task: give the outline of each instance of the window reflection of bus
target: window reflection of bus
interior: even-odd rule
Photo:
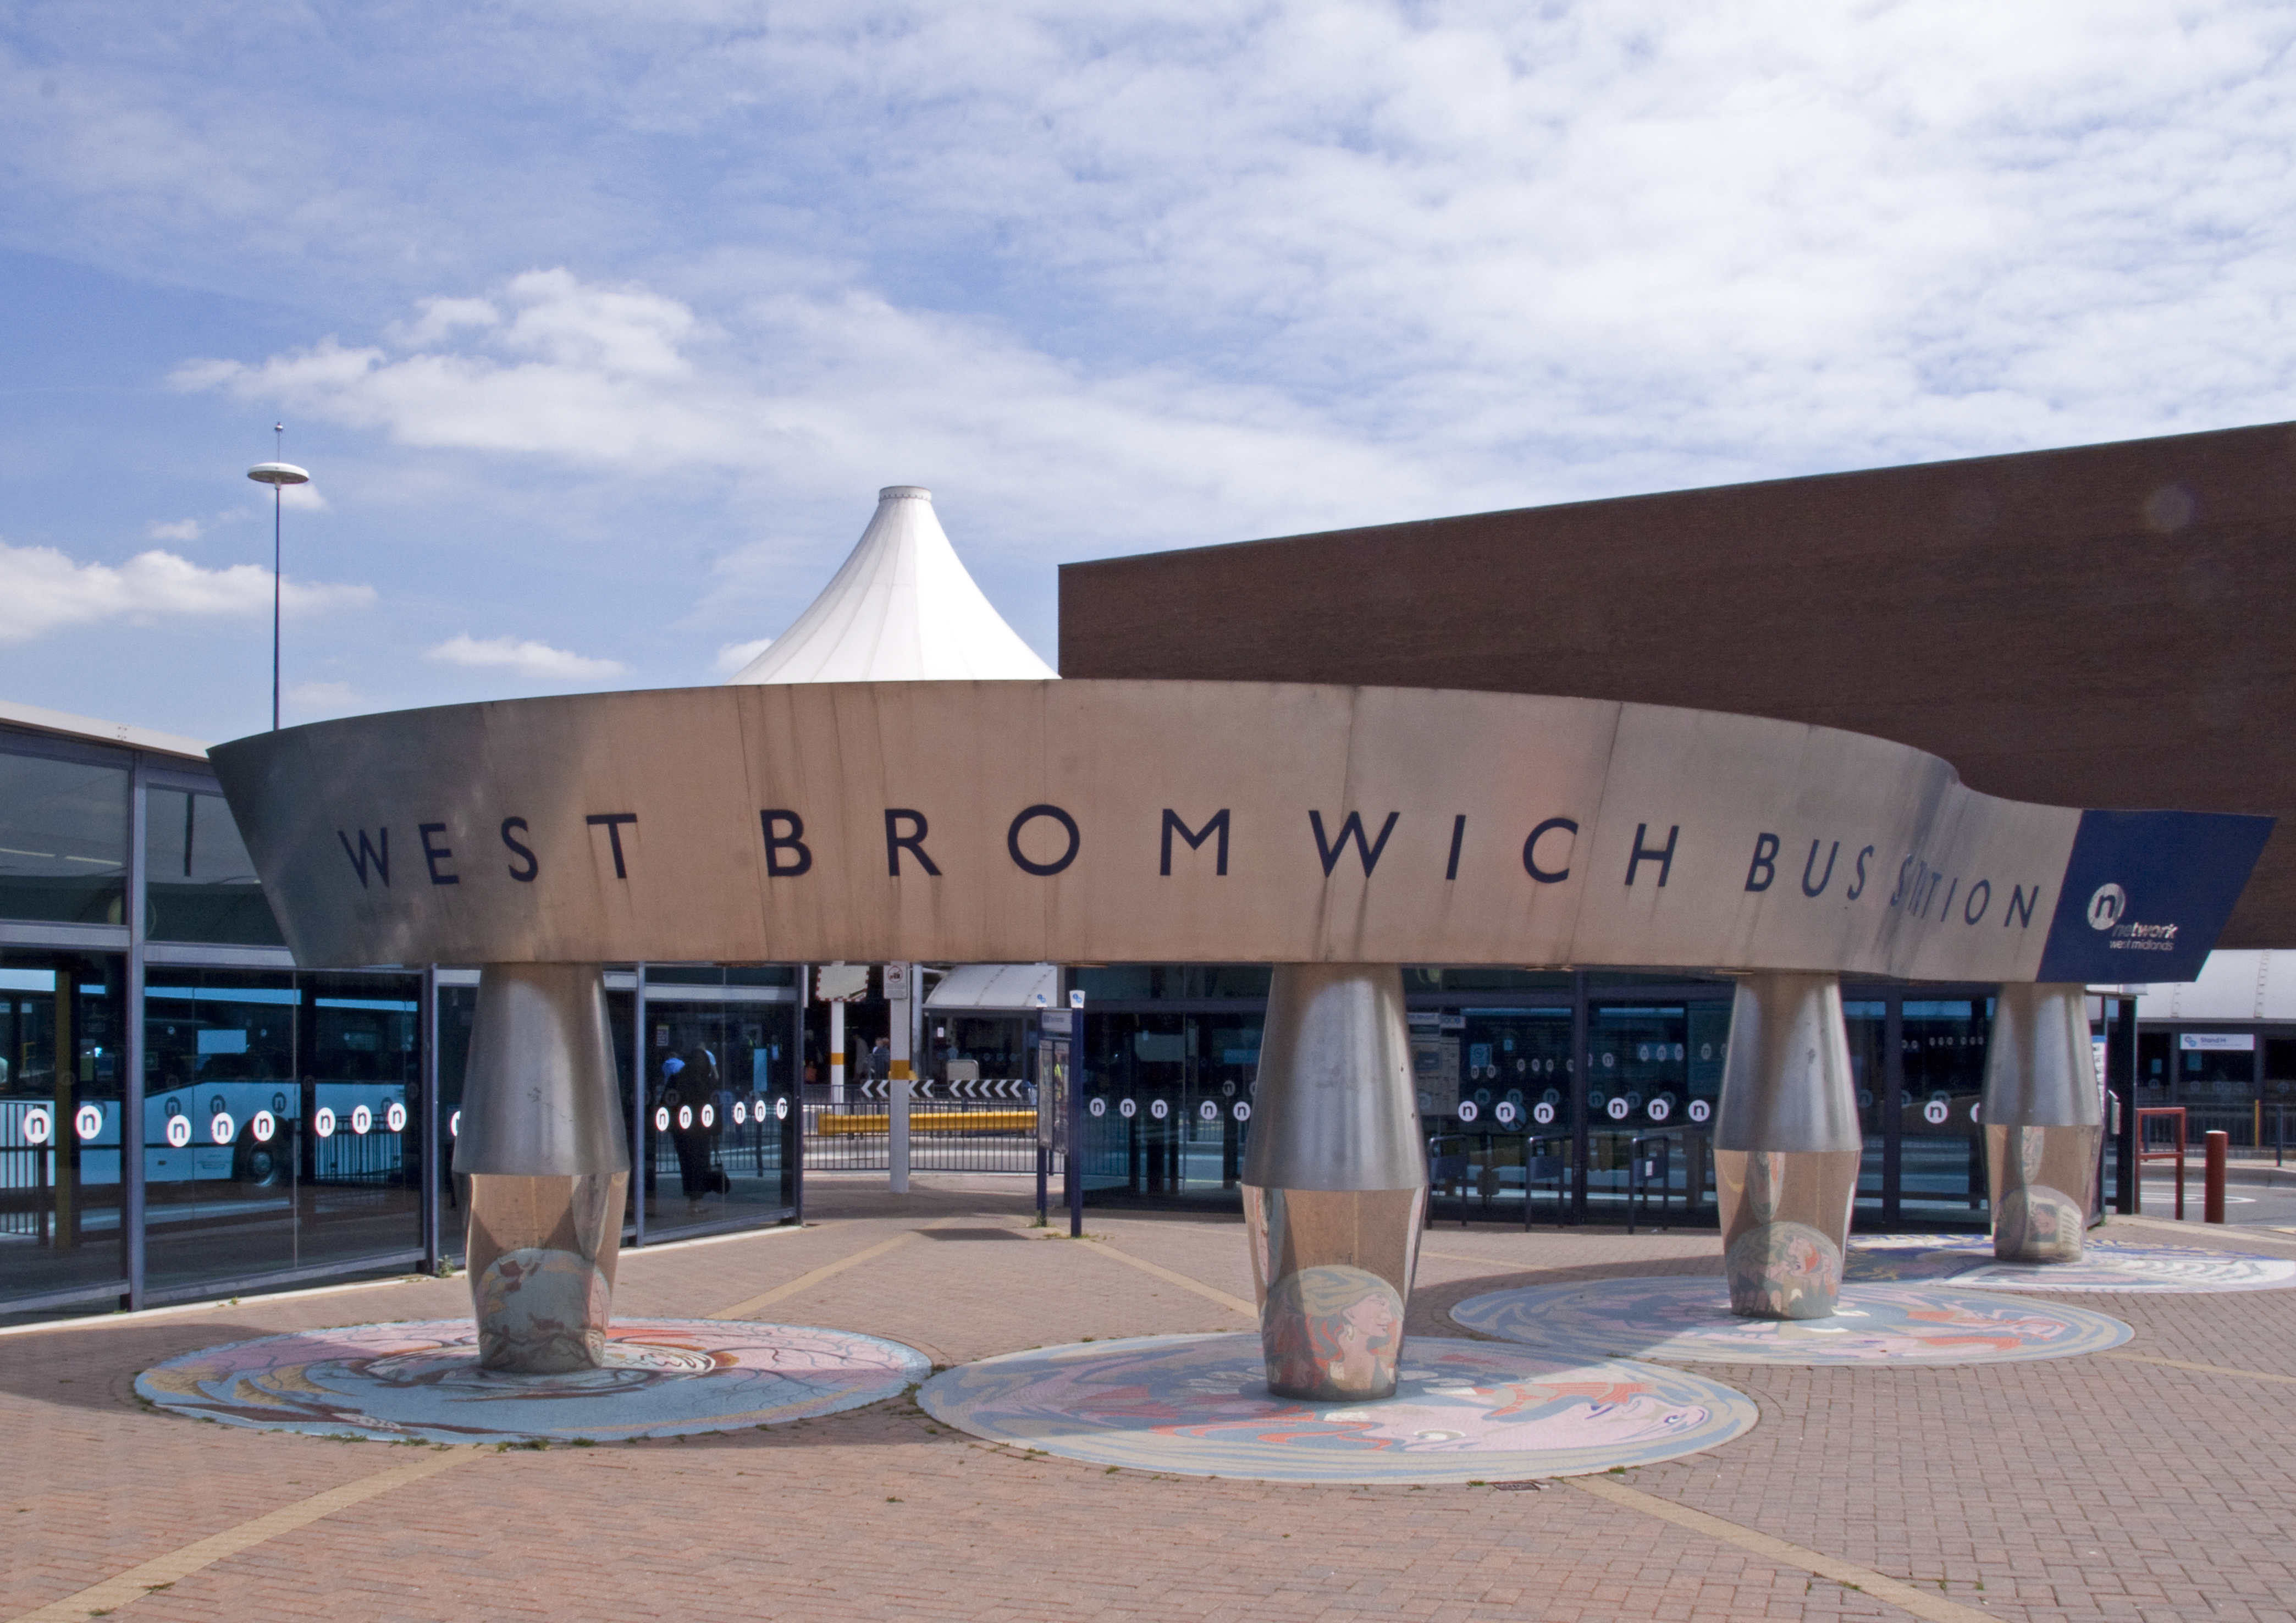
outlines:
[[[234,980],[231,983],[155,987],[147,994],[156,1011],[148,1021],[144,1143],[148,1175],[155,1185],[232,1182],[260,1190],[293,1184],[396,1184],[409,1176],[408,1131],[414,1108],[414,1004],[404,1000],[327,995]]]
[[[406,1086],[399,1083],[316,1081],[310,1119],[303,1119],[303,1088],[295,1082],[207,1078],[152,1095],[147,1099],[145,1133],[147,1176],[153,1182],[230,1180],[266,1187],[295,1181],[297,1156],[308,1135],[310,1177],[321,1183],[390,1181],[404,1166],[404,1135],[410,1122]]]

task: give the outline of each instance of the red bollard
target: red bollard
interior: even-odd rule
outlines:
[[[2226,1222],[2226,1192],[2228,1135],[2223,1131],[2209,1131],[2205,1136],[2205,1156],[2203,1222],[2221,1225]]]

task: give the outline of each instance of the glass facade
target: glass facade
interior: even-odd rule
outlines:
[[[145,932],[158,941],[282,946],[284,940],[258,884],[252,863],[220,794],[210,791],[155,783],[147,786],[145,857]]]
[[[150,1304],[428,1266],[459,1258],[467,1206],[452,1171],[478,973],[295,968],[217,783],[197,758],[0,727],[0,1321]],[[792,1216],[801,1192],[798,976],[789,965],[663,965],[645,976],[608,966],[609,999],[636,1168],[625,1234],[629,1243]]]
[[[743,999],[699,1000],[680,982],[656,988],[650,970],[644,1010],[645,1095],[633,1158],[643,1169],[644,1234],[664,1236],[683,1230],[777,1219],[796,1208],[802,1123],[794,1003]]]
[[[122,960],[117,956],[0,951],[0,1312],[7,1298],[57,1302],[124,1291],[130,1266],[121,1149],[126,1127]]]
[[[162,1293],[184,1286],[224,1287],[262,1276],[414,1264],[423,1252],[420,977],[168,969],[152,971],[144,990],[145,1287]]]
[[[1405,970],[1414,1077],[1439,1218],[1523,1222],[1710,1225],[1718,1220],[1711,1138],[1729,1033],[1732,986],[1720,978],[1418,967]],[[1218,971],[1116,965],[1075,974],[1088,996],[1084,1048],[1084,1181],[1091,1197],[1234,1204],[1255,1074],[1261,996],[1220,996]],[[1865,1150],[1855,1215],[1859,1227],[1969,1226],[1990,1222],[1978,1105],[1991,1012],[1990,989],[1849,983],[1843,1004]]]
[[[118,925],[124,920],[131,773],[125,761],[108,762],[65,746],[53,753],[36,742],[0,751],[0,918]]]

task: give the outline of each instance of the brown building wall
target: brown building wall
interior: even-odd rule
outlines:
[[[1071,564],[1061,570],[1061,668],[1065,676],[1234,679],[1458,687],[1677,704],[1818,723],[1898,740],[1944,756],[1979,790],[2022,799],[2079,806],[2263,812],[2283,818],[2221,945],[2296,947],[2296,750],[2289,738],[2296,677],[2296,426],[2282,425],[1445,519]]]

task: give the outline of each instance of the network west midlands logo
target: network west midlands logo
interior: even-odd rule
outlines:
[[[2087,914],[2088,923],[2094,930],[2111,932],[2110,947],[2114,950],[2128,949],[2167,952],[2174,950],[2177,925],[2172,923],[2157,925],[2122,921],[2128,909],[2128,898],[2121,884],[2109,882],[2097,888],[2089,899]]]

